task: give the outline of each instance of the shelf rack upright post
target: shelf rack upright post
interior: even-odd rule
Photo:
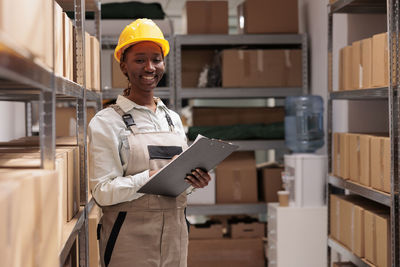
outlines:
[[[400,218],[399,195],[399,148],[399,128],[400,124],[399,115],[400,102],[399,95],[399,55],[399,25],[400,21],[399,0],[370,0],[366,1],[358,0],[339,0],[328,6],[328,89],[330,93],[328,103],[328,147],[329,165],[328,184],[327,182],[328,207],[330,210],[329,196],[336,188],[347,190],[351,193],[359,195],[376,202],[390,207],[390,212],[391,266],[396,267],[400,266]],[[372,101],[379,100],[387,100],[389,107],[390,136],[391,148],[391,193],[388,194],[364,187],[350,181],[346,181],[340,178],[331,175],[332,167],[332,146],[333,100],[347,100],[351,101],[368,100]],[[390,68],[389,87],[342,91],[333,91],[333,82],[332,77],[333,69],[332,65],[333,51],[333,15],[338,13],[357,14],[387,14],[387,24]],[[330,238],[328,240],[328,264],[330,264],[332,249],[345,256],[358,266],[369,266],[366,262],[355,255],[346,248],[334,240]],[[328,230],[330,228],[328,219]]]

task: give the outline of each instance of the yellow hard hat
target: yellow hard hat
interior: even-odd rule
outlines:
[[[164,57],[168,54],[170,49],[168,41],[164,37],[163,33],[159,28],[152,20],[148,19],[138,19],[126,26],[120,35],[119,39],[118,44],[115,50],[114,55],[117,61],[120,62],[121,55],[125,49],[134,44],[139,42],[146,41],[151,41],[157,43],[161,47]]]

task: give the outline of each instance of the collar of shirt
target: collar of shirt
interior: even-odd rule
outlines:
[[[144,106],[140,105],[139,105],[127,98],[121,95],[118,95],[116,102],[116,104],[120,106],[123,111],[127,113],[128,112],[133,109],[143,109],[148,110],[150,109]],[[165,105],[160,98],[156,97],[154,97],[154,99],[157,105],[157,109],[160,109],[165,107]]]

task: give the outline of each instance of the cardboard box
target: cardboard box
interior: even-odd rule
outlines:
[[[216,167],[216,203],[257,203],[258,200],[257,195],[257,176],[254,152],[235,152]]]
[[[341,199],[339,215],[340,226],[339,241],[344,245],[351,250],[352,246],[352,208],[353,204],[351,202],[347,201],[346,202],[346,198]]]
[[[340,161],[340,147],[341,149],[340,140],[340,133],[333,133],[333,166],[332,168],[334,177],[335,176],[340,177],[341,175],[340,166],[341,168]]]
[[[14,226],[7,229],[7,237],[13,249],[7,259],[15,264],[7,266],[22,266],[33,267],[40,263],[40,266],[50,267],[59,265],[59,248],[61,237],[61,224],[60,219],[57,215],[59,206],[58,190],[53,190],[58,188],[58,184],[57,173],[53,171],[37,170],[18,170],[0,169],[0,183],[2,186],[10,181],[18,184],[15,192],[14,199],[17,208],[4,211],[8,220],[17,219],[13,221],[9,221]]]
[[[366,210],[364,219],[365,247],[365,258],[370,262],[376,265],[386,267],[391,265],[390,257],[390,218],[389,214],[384,213],[380,212],[379,213]]]
[[[95,91],[100,91],[100,47],[99,42],[96,37],[92,36],[90,36],[90,48],[91,56],[90,54],[91,61],[91,65],[90,63],[91,69],[91,89]]]
[[[349,163],[349,135],[346,133],[340,133],[340,167],[341,165],[340,172],[340,177],[342,177],[344,179],[349,179],[350,174]]]
[[[183,12],[183,16],[182,20],[183,24],[183,31],[187,34],[228,34],[229,27],[228,26],[228,1],[187,1]]]
[[[360,170],[359,175],[360,179],[359,180],[360,184],[362,184],[366,186],[370,186],[371,182],[371,174],[370,176],[371,168],[370,169],[371,161],[370,157],[371,153],[370,150],[371,144],[371,140],[372,136],[368,135],[360,135],[360,163],[359,161]]]
[[[182,73],[181,75],[182,79],[181,84],[182,88],[194,88],[198,87],[198,83],[200,74],[203,70],[206,65],[210,66],[213,60],[215,53],[213,50],[207,49],[182,49],[181,54],[182,54],[181,59],[181,68]]]
[[[385,192],[390,193],[390,163],[391,165],[390,158],[390,138],[386,137],[372,137],[371,142],[371,187]]]
[[[59,194],[61,198],[60,202],[61,204],[59,209],[62,214],[62,223],[69,222],[78,211],[80,204],[80,191],[79,168],[79,158],[78,147],[58,147],[56,150],[56,170],[58,171],[60,182]],[[40,155],[39,148],[32,148],[28,150],[27,148],[20,149],[16,148],[11,148],[7,149],[3,148],[0,151],[0,166],[3,168],[40,168]]]
[[[263,168],[260,170],[261,176],[259,188],[262,189],[258,191],[260,191],[260,200],[267,203],[272,202],[279,202],[277,192],[281,190],[282,190],[283,186],[282,177],[283,168]]]
[[[388,37],[387,33],[380,33],[382,34],[377,34],[372,37],[372,87],[387,87],[389,83],[388,81],[389,75],[389,66],[388,59],[389,61],[388,52]]]
[[[67,15],[63,11],[63,18],[64,22],[63,24],[64,28],[63,37],[64,35],[63,57],[64,68],[63,69],[63,76],[67,79],[72,81],[74,80],[73,67],[74,58],[73,57],[74,53],[73,48],[74,35],[74,31],[72,22]]]
[[[92,77],[91,68],[92,70],[91,63],[91,43],[90,41],[91,37],[89,33],[87,32],[85,32],[85,48],[84,52],[85,58],[85,73],[86,89],[92,90],[92,80],[91,75]]]
[[[264,124],[279,122],[283,122],[285,114],[284,108],[280,107],[270,108],[259,107],[227,108],[201,107],[194,107],[192,110],[193,122],[193,126],[219,126],[226,125],[245,124],[266,123]]]
[[[338,76],[339,81],[338,84],[338,90],[340,91],[345,90],[344,79],[343,67],[344,65],[344,50],[342,47],[339,51],[339,58],[338,69],[339,67]]]
[[[371,88],[372,86],[372,38],[369,38],[361,40],[361,51],[362,57],[361,61],[362,69],[362,77],[360,77],[360,80],[362,80],[362,88]]]
[[[206,187],[201,189],[195,190],[187,196],[187,204],[191,205],[202,204],[207,204],[211,205],[216,203],[216,184],[215,173],[212,169],[209,173],[211,180]]]
[[[349,176],[350,180],[359,183],[360,181],[360,135],[358,134],[348,134],[349,142]]]
[[[340,206],[341,200],[339,195],[330,194],[330,217],[329,215],[330,220],[330,227],[329,232],[330,230],[330,236],[334,239],[338,241],[340,241],[339,239],[340,237],[341,225],[339,220],[340,216],[340,210],[341,204]]]
[[[223,266],[238,267],[265,267],[265,261],[263,245],[263,240],[260,238],[253,238],[251,239],[221,239],[199,240],[190,240],[188,250],[188,266],[195,267],[202,267],[206,266],[211,267],[219,267]]]
[[[77,112],[75,107],[57,107],[56,110],[56,135],[57,137],[62,136],[76,136],[77,114],[76,115]],[[94,108],[90,107],[88,107],[86,112],[87,118],[86,117],[87,125],[88,125],[90,121],[94,116],[96,112]]]
[[[39,0],[35,1],[23,0],[7,0],[2,2],[2,9],[0,9],[0,29],[8,40],[9,39],[18,46],[25,48],[30,55],[26,55],[27,57],[32,59],[36,62],[50,69],[54,68],[53,67],[53,0]]]
[[[231,237],[234,238],[261,238],[265,237],[265,223],[260,222],[246,223],[241,222],[239,223],[231,224]]]
[[[355,89],[359,89],[363,88],[362,81],[362,60],[361,62],[362,56],[361,45],[361,41],[357,41],[352,43],[352,75],[353,73],[352,82],[352,88]]]
[[[230,49],[225,49],[222,54],[222,87],[302,87],[302,55],[301,50],[295,49],[291,50],[275,49],[270,50],[260,49],[256,50]]]
[[[2,263],[5,266],[15,266],[13,257],[15,253],[16,249],[16,235],[18,227],[17,223],[18,221],[18,212],[20,209],[21,205],[18,201],[21,196],[20,193],[20,182],[11,180],[9,181],[4,181],[0,180],[0,212],[3,216],[0,216],[0,255],[2,258]]]
[[[190,225],[189,238],[190,240],[197,239],[219,239],[223,237],[223,228],[222,224],[209,224],[211,225],[203,224],[195,225],[197,224],[192,224]]]
[[[64,56],[63,58],[64,50],[64,22],[63,11],[62,9],[57,2],[54,2],[54,51],[55,59],[54,57],[55,62],[54,69],[55,74],[61,77],[64,75]]]
[[[88,227],[89,231],[88,233],[89,241],[88,239],[89,245],[89,267],[100,267],[99,243],[99,242],[97,238],[97,227],[101,217],[101,209],[95,203],[88,217],[89,218],[88,223]]]
[[[352,90],[353,88],[353,82],[352,80],[353,76],[352,57],[353,49],[352,51],[352,46],[347,46],[341,49],[342,56],[341,54],[341,59],[342,61],[338,64],[341,66],[342,70],[340,73],[342,74],[342,86],[341,90]]]
[[[244,3],[238,6],[238,28],[239,33],[251,34],[274,33],[298,33],[298,1],[296,0],[279,1],[267,0],[246,0]]]
[[[112,69],[112,88],[124,88],[124,89],[128,87],[128,81],[127,77],[123,74],[120,68],[120,65],[114,57],[114,54],[111,55]]]

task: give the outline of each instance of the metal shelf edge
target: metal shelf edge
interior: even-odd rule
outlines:
[[[351,252],[346,248],[334,240],[330,238],[328,238],[328,246],[340,254],[344,256],[359,267],[368,267],[370,266],[357,256]]]
[[[341,179],[341,178],[330,175],[329,174],[328,179],[329,184],[342,189],[346,189],[356,194],[371,200],[390,207],[391,205],[391,196],[383,192],[382,193],[372,189],[365,187],[361,185],[358,185],[352,182]]]
[[[360,0],[339,0],[330,5],[330,12],[331,14],[336,13],[366,13],[364,14],[371,13],[382,13],[382,14],[386,13],[386,1],[368,0],[358,1]]]
[[[239,45],[243,44],[250,45],[254,45],[289,44],[302,44],[302,34],[234,34],[230,35],[214,34],[210,35],[198,34],[194,34],[190,35],[176,35],[175,39],[178,45],[233,45],[231,44]]]
[[[267,213],[267,203],[256,203],[254,204],[221,204],[199,205],[188,205],[186,211],[188,215],[220,215],[243,214],[256,214]]]
[[[369,99],[373,100],[380,99],[385,100],[383,99],[388,99],[388,93],[389,91],[387,87],[383,87],[381,88],[362,89],[356,90],[336,91],[330,93],[330,98],[340,100],[340,99],[345,100],[369,100]]]
[[[296,96],[304,94],[301,87],[284,87],[280,88],[278,87],[276,88],[184,88],[180,89],[180,94],[182,98],[266,98],[270,97],[283,98],[289,96]]]
[[[101,92],[103,99],[113,99],[118,97],[118,95],[122,95],[124,89],[122,88],[114,88],[110,89],[106,88],[108,89],[103,89]],[[155,96],[162,98],[169,98],[170,96],[170,87],[158,87],[160,88],[156,88],[154,91]]]
[[[283,140],[226,140],[226,141],[234,144],[239,146],[238,151],[250,151],[261,150],[276,149],[280,149],[284,150],[287,149],[285,145],[285,141]],[[192,144],[193,141],[189,141],[189,145]]]
[[[77,217],[78,217],[76,222],[73,228],[60,252],[60,254],[59,258],[61,263],[64,263],[67,258],[68,255],[72,246],[75,241],[77,236],[78,236],[79,232],[84,225],[85,216],[85,212],[84,208],[81,208],[79,212],[76,216]]]

